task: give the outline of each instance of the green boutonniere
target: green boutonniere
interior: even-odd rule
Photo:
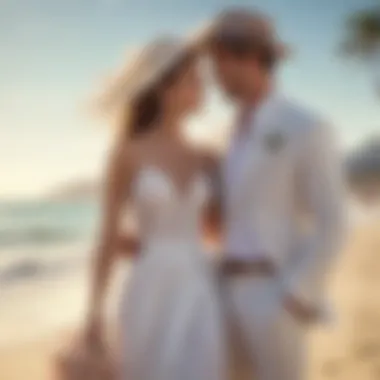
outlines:
[[[286,141],[285,135],[278,131],[273,132],[269,133],[265,136],[264,144],[265,142],[266,149],[272,152],[276,153],[282,149]]]

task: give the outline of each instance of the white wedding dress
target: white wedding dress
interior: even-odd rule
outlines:
[[[133,200],[142,237],[142,252],[134,267],[128,288],[123,298],[122,313],[122,380],[222,380],[225,375],[225,352],[224,331],[218,298],[217,283],[213,268],[202,247],[201,222],[202,209],[209,195],[207,178],[201,175],[194,176],[186,191],[180,191],[167,173],[157,167],[145,167],[137,177],[133,191]]]

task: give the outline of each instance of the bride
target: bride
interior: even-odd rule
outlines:
[[[197,52],[190,45],[171,38],[160,38],[148,45],[116,83],[108,98],[111,104],[122,108],[123,114],[120,133],[111,156],[106,180],[107,184],[102,232],[96,258],[89,318],[86,331],[92,341],[101,339],[103,307],[106,287],[116,255],[120,225],[125,203],[131,204],[135,210],[141,236],[141,248],[135,262],[131,280],[122,297],[120,331],[122,346],[121,379],[128,380],[222,380],[225,374],[225,364],[223,329],[218,302],[216,281],[209,261],[204,253],[201,231],[206,203],[210,195],[209,180],[203,169],[204,161],[201,154],[188,146],[181,136],[181,126],[187,117],[196,110],[202,99],[202,84],[199,76]]]

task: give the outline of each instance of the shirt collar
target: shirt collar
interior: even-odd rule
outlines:
[[[254,121],[265,109],[279,98],[279,93],[275,91],[271,91],[266,98],[265,98],[258,104],[254,108],[253,106],[249,109],[244,110],[238,114],[237,119],[234,135],[235,138],[243,138],[248,136],[252,132]]]

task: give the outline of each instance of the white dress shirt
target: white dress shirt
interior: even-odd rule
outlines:
[[[252,141],[255,137],[255,121],[263,108],[274,96],[272,95],[259,106],[247,112],[244,118],[240,118],[235,125],[228,153],[224,164],[223,173],[225,193],[225,205],[227,209],[226,216],[225,244],[227,257],[245,261],[252,261],[265,258],[265,254],[259,244],[259,232],[244,216],[229,200],[234,197],[235,187],[246,173],[244,169],[249,164],[248,160],[252,149]]]
[[[272,260],[282,270],[285,285],[289,291],[306,302],[319,304],[325,278],[334,255],[338,252],[342,237],[344,217],[344,195],[342,177],[341,162],[331,128],[319,117],[306,109],[278,94],[272,94],[255,111],[246,135],[234,135],[223,167],[225,216],[225,250],[228,257],[249,260],[264,256]],[[305,229],[305,225],[312,227]]]
[[[243,168],[247,163],[247,159],[251,146],[251,141],[253,130],[252,126],[253,122],[252,117],[246,120],[244,125],[239,125],[234,132],[227,157],[225,161],[224,173],[224,184],[226,201],[225,205],[228,210],[226,214],[230,216],[226,218],[225,245],[227,249],[227,254],[229,258],[245,260],[252,260],[253,248],[255,240],[254,237],[254,232],[251,225],[245,221],[242,215],[234,217],[231,216],[235,214],[229,200],[234,191],[234,184],[238,183],[244,172]]]

